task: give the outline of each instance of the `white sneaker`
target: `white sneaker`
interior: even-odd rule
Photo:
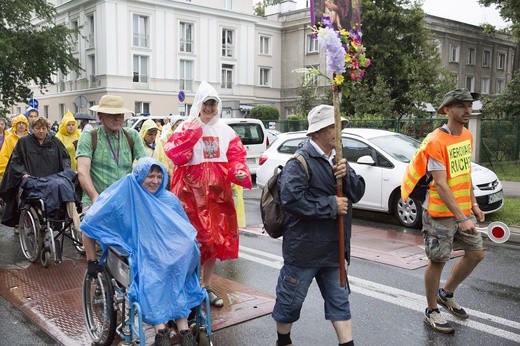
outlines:
[[[440,332],[448,334],[453,333],[454,333],[454,329],[443,317],[438,309],[432,310],[429,314],[428,312],[428,308],[426,308],[425,311],[425,315],[424,322],[429,325],[436,330]]]

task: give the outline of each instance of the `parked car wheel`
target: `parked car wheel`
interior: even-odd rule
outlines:
[[[422,228],[422,211],[423,209],[421,203],[413,198],[408,198],[405,202],[398,194],[395,199],[394,214],[398,222],[403,226],[413,228]]]

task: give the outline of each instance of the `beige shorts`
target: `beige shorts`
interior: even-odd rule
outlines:
[[[473,234],[460,231],[460,224],[455,222],[456,219],[448,217],[444,218],[432,218],[425,210],[423,213],[423,234],[426,254],[429,259],[434,262],[445,262],[449,261],[452,250],[457,249],[462,249],[466,251],[470,251],[483,250],[483,243],[481,233]],[[476,219],[472,213],[469,217],[476,223]]]

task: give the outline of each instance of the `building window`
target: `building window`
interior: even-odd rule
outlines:
[[[318,43],[317,39],[314,38],[312,34],[308,34],[310,35],[307,35],[306,44],[307,42],[307,53],[317,53],[318,51]]]
[[[504,79],[498,78],[496,80],[496,94],[502,94],[504,91],[505,82]]]
[[[453,73],[451,74],[452,80],[454,85],[458,86],[459,84],[459,74],[457,73]]]
[[[87,73],[90,79],[92,79],[95,77],[96,73],[96,62],[95,55],[92,54],[87,57],[87,62],[88,60],[87,67]]]
[[[189,53],[193,53],[193,24],[184,22],[181,22],[179,26],[180,36],[179,47],[179,51]]]
[[[86,20],[87,22],[87,44],[88,48],[94,48],[95,46],[95,26],[94,15],[92,14],[88,15]]]
[[[304,81],[306,85],[315,86],[319,85],[318,84],[318,77],[316,74],[307,72],[304,77]],[[312,66],[307,66],[307,68],[312,68],[318,70],[319,70],[319,65],[310,65]]]
[[[191,91],[193,86],[193,61],[189,60],[180,60],[180,64],[179,71],[180,90]]]
[[[475,77],[473,76],[466,76],[466,89],[468,89],[470,91],[474,91],[475,83]]]
[[[490,79],[487,77],[482,77],[481,80],[481,93],[484,94],[489,94],[490,90]]]
[[[233,83],[233,69],[234,69],[233,65],[225,64],[223,64],[222,67],[221,84],[221,88],[224,89],[232,89]]]
[[[71,50],[72,52],[76,52],[79,50],[78,46],[79,38],[79,34],[80,33],[76,32],[72,34],[71,39]],[[77,20],[73,20],[70,25],[71,29],[77,31],[79,26],[78,27],[78,22]]]
[[[136,102],[135,103],[135,114],[137,115],[146,114],[150,114],[150,103],[148,102],[142,102],[138,101]]]
[[[450,45],[450,51],[449,62],[454,62],[458,63],[459,61],[460,50],[460,46],[458,45]]]
[[[135,14],[133,16],[133,46],[138,47],[149,48],[149,17],[141,15]]]
[[[231,57],[231,59],[234,55],[234,31],[229,29],[222,29],[222,56],[225,57]]]
[[[222,0],[223,2],[224,8],[228,10],[232,10],[233,8],[233,0]]]
[[[271,84],[271,68],[260,68],[260,86],[270,86]]]
[[[270,55],[271,53],[271,47],[270,49],[271,42],[271,38],[267,36],[260,36],[260,54],[266,55]]]
[[[475,63],[475,49],[473,48],[468,48],[467,51],[467,65],[474,65]]]
[[[441,54],[442,56],[442,46],[441,41],[437,39],[433,39],[432,42],[433,45],[436,49],[440,56]]]
[[[142,83],[147,83],[148,81],[148,57],[146,56],[134,55],[133,58],[133,82]]]
[[[486,50],[483,51],[482,62],[482,67],[489,67],[491,63],[491,51],[487,50]]]
[[[497,58],[497,69],[502,70],[506,69],[505,68],[506,60],[506,55],[503,53],[498,53]]]

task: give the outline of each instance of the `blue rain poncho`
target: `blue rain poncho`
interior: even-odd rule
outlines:
[[[138,301],[142,310],[144,322],[154,325],[179,318],[188,316],[190,309],[200,304],[203,299],[203,293],[199,283],[198,268],[200,257],[195,228],[191,225],[177,197],[167,190],[168,176],[165,167],[155,159],[147,157],[139,160],[132,172],[115,183],[105,190],[88,210],[81,225],[81,229],[89,237],[97,240],[104,246],[115,246],[127,253],[132,261],[132,275],[129,295],[132,302]],[[153,195],[142,187],[143,182],[153,164],[160,166],[163,173],[163,181],[158,191]]]

